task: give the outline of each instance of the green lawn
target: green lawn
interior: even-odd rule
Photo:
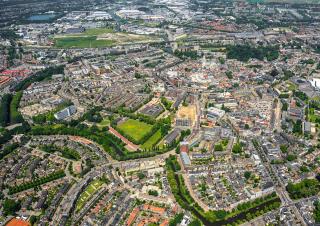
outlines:
[[[55,124],[54,123],[53,128],[56,129],[63,127],[63,125],[61,124]]]
[[[123,32],[116,32],[110,28],[98,28],[94,29],[89,29],[82,33],[72,34],[62,34],[54,36],[53,39],[56,48],[91,48],[108,47],[123,43],[131,42],[135,42],[146,41],[150,39],[150,36],[132,34]]]
[[[104,118],[101,122],[96,125],[100,128],[106,127],[110,125],[110,120],[108,118]]]
[[[55,46],[59,48],[90,48],[107,47],[111,46],[116,42],[112,40],[97,40],[97,36],[92,36],[84,37],[78,36],[80,37],[68,37],[56,38],[55,41]]]
[[[162,136],[161,135],[161,130],[159,129],[156,133],[152,134],[154,135],[150,137],[141,147],[143,149],[149,149],[151,148],[158,143]]]
[[[94,193],[103,185],[103,183],[100,179],[92,181],[80,196],[78,200],[77,201],[76,206],[76,210],[77,212],[80,211],[91,198]]]
[[[84,33],[80,33],[84,35],[81,36],[89,35],[87,36],[93,36],[109,33],[114,33],[114,30],[110,28],[97,28],[93,29],[87,29]]]
[[[144,137],[147,133],[151,131],[152,127],[152,125],[142,122],[141,122],[137,120],[129,119],[119,125],[118,124],[118,128],[124,132],[129,136],[133,138],[134,140],[138,141]]]
[[[320,119],[320,116],[317,114],[315,114],[315,109],[313,108],[309,108],[308,111],[308,116],[307,118],[309,122],[317,123]]]
[[[289,91],[293,91],[297,90],[297,86],[293,83],[288,81],[287,83],[288,87],[288,89]]]

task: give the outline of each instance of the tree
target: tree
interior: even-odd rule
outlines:
[[[226,74],[226,76],[230,79],[234,78],[233,77],[233,73],[231,71],[227,71]]]
[[[172,106],[172,102],[171,102],[164,97],[161,97],[161,102],[164,106],[166,109],[166,110],[170,110],[171,106]]]
[[[265,46],[267,47],[261,46],[255,47],[248,45],[236,45],[234,46],[228,46],[226,49],[227,54],[227,58],[232,59],[236,59],[240,61],[244,61],[245,62],[252,58],[254,58],[260,60],[264,60],[265,57],[268,61],[273,61],[279,57],[279,46]]]
[[[308,97],[304,92],[300,91],[295,91],[293,92],[294,96],[298,97],[299,99],[303,101],[307,101],[308,99]]]
[[[6,198],[3,204],[3,209],[5,217],[6,216],[10,215],[14,215],[15,213],[16,212],[20,210],[21,204],[20,206],[20,201],[17,201],[10,199]]]
[[[297,159],[297,156],[293,154],[288,154],[287,157],[288,162],[289,161],[293,161]]]
[[[302,121],[301,120],[297,120],[297,121],[298,122],[294,123],[292,131],[293,133],[302,134]]]
[[[223,148],[222,144],[218,143],[220,144],[216,144],[214,147],[214,151],[223,151]]]
[[[270,71],[270,75],[273,77],[276,77],[279,73],[277,69],[273,68],[275,69],[272,69],[271,73]]]
[[[201,226],[202,225],[200,221],[201,220],[196,219],[192,221],[188,226]]]
[[[242,152],[242,146],[238,141],[237,143],[233,145],[232,151],[233,153],[238,154]]]
[[[12,95],[10,94],[4,94],[1,100],[0,122],[0,125],[3,126],[5,126],[10,123],[10,104],[12,99]]]
[[[312,196],[318,194],[320,191],[320,182],[316,179],[305,179],[300,182],[295,184],[289,182],[286,188],[291,198],[296,199],[304,198]]]
[[[12,124],[20,123],[23,122],[23,118],[21,114],[18,110],[19,105],[22,95],[22,91],[19,91],[14,95],[10,104],[10,120]]]
[[[29,221],[31,225],[35,225],[36,221],[37,221],[37,217],[33,215],[32,215],[29,220]]]
[[[247,171],[245,171],[244,176],[247,180],[250,179],[251,175],[251,172]]]
[[[226,108],[224,104],[222,104],[221,109],[227,112],[231,112],[231,111],[227,106]]]
[[[138,177],[140,180],[146,177],[144,173],[140,172],[138,173]]]
[[[12,30],[7,29],[5,30],[0,30],[0,37],[2,37],[4,39],[15,40],[19,38],[19,36]]]
[[[225,64],[225,59],[223,57],[219,57],[218,60],[220,64]]]
[[[178,213],[180,214],[175,215],[173,219],[170,220],[169,225],[170,226],[175,226],[179,224],[179,222],[180,224],[182,220],[184,215],[183,213]]]
[[[154,196],[158,196],[159,195],[157,191],[155,190],[149,190],[148,193],[149,195]]]
[[[288,109],[288,103],[284,102],[282,105],[282,109],[280,110],[284,111],[287,111]]]
[[[280,147],[281,152],[283,153],[287,153],[288,146],[283,144],[281,144]]]
[[[315,222],[316,224],[320,223],[320,202],[318,201],[317,200],[314,204],[315,208],[313,214],[313,218],[314,216]]]
[[[307,166],[303,165],[300,167],[300,171],[304,173],[309,172],[309,168]]]

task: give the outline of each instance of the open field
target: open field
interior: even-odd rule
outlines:
[[[287,81],[287,86],[289,91],[293,91],[297,90],[297,86],[293,83],[291,81]]]
[[[99,35],[107,33],[114,33],[113,29],[111,28],[96,28],[94,29],[87,29],[83,34],[88,36]]]
[[[77,212],[80,211],[91,198],[94,193],[102,186],[103,182],[100,180],[95,180],[91,182],[85,190],[80,196],[76,204],[76,210]]]
[[[55,47],[62,48],[91,48],[108,47],[115,43],[113,40],[97,40],[95,36],[90,36],[92,37],[68,37],[55,39]]]
[[[55,47],[60,48],[91,48],[108,47],[113,46],[119,44],[123,44],[141,42],[151,42],[158,38],[149,36],[126,33],[120,32],[115,32],[109,28],[98,28],[96,29],[89,29],[82,33],[74,34],[69,34],[57,35],[53,37],[55,43]]]
[[[152,125],[142,122],[138,121],[138,120],[129,119],[127,120],[119,125],[118,124],[118,128],[122,130],[124,132],[129,136],[138,141],[143,138],[146,134],[150,132],[152,128]]]
[[[141,147],[143,149],[150,149],[155,145],[158,143],[161,138],[161,131],[160,129],[150,137]]]
[[[106,127],[110,125],[110,120],[106,118],[104,118],[101,122],[97,124],[98,128],[102,128]]]
[[[95,29],[88,29],[82,33],[68,34],[64,34],[56,35],[55,38],[59,38],[74,37],[83,37],[96,36],[109,33],[114,33],[113,29],[109,28],[97,28]]]

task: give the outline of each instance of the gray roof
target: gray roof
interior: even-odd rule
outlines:
[[[182,160],[184,165],[191,165],[191,162],[189,157],[187,153],[183,152],[180,153],[181,157]]]
[[[167,136],[165,139],[165,140],[167,143],[171,143],[179,136],[180,132],[180,130],[178,129],[176,129],[169,134]]]

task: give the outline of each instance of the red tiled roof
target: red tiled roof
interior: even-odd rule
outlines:
[[[7,226],[28,226],[32,225],[28,222],[20,219],[13,218],[13,219],[9,221],[6,225]]]

